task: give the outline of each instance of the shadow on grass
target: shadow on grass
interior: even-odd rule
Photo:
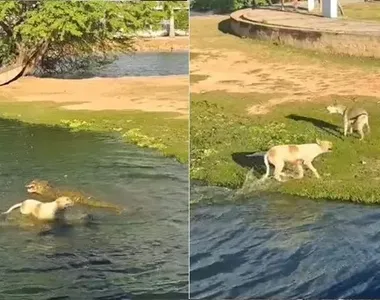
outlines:
[[[234,162],[240,166],[244,168],[254,169],[254,172],[257,173],[261,174],[265,173],[265,167],[264,160],[263,155],[264,157],[265,152],[236,152],[231,154],[231,156]],[[248,155],[253,155],[251,154],[255,154],[254,156],[250,156]]]
[[[318,119],[315,118],[302,116],[294,114],[291,114],[286,116],[286,118],[296,121],[302,121],[310,123],[316,127],[338,138],[343,139],[341,135],[340,128],[340,127],[331,123]]]

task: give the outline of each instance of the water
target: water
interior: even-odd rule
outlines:
[[[188,75],[189,71],[189,66],[188,51],[184,52],[178,52],[158,53],[152,52],[144,53],[126,54],[119,56],[117,60],[101,69],[98,76],[103,77],[141,76],[155,76],[178,75]]]
[[[113,77],[136,76],[157,76],[180,75],[187,75],[189,71],[189,66],[188,51],[182,52],[139,52],[119,55],[116,60],[110,63],[88,69],[82,69],[68,73],[61,74],[57,74],[53,76],[49,75],[41,75],[41,77],[49,77],[69,79],[75,79],[97,77]]]
[[[240,201],[235,204],[230,203],[235,193],[224,189],[194,187],[191,198],[224,202],[222,205],[211,205],[195,206],[191,211],[191,294],[194,299],[208,298],[213,299],[248,299],[258,298],[291,299],[301,298],[328,299],[346,298],[351,299],[380,298],[380,209],[376,206],[368,206],[324,201],[318,202],[305,199],[296,199],[279,195],[252,197]]]
[[[21,228],[10,220],[1,222],[0,231],[0,299],[142,299],[183,299],[187,297],[188,275],[187,168],[154,152],[127,145],[116,138],[92,133],[71,133],[63,129],[32,125],[0,119],[0,202],[2,211],[27,197],[24,185],[34,178],[50,180],[54,183],[82,190],[98,198],[128,207],[130,212],[118,215],[101,210],[93,211],[95,225],[91,226],[77,224],[69,228],[57,230],[47,235],[39,235],[37,230]],[[77,213],[74,208],[68,211],[69,218]],[[18,215],[16,210],[12,215]]]

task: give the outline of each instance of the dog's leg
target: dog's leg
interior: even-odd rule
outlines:
[[[320,178],[320,176],[317,171],[312,164],[312,162],[305,162],[305,164],[314,174],[317,178]]]
[[[275,164],[274,177],[276,180],[281,182],[284,181],[281,177],[282,174],[284,174],[282,171],[285,165],[286,164],[282,161],[278,161],[280,162],[276,162]]]
[[[293,177],[296,179],[300,179],[304,177],[304,170],[302,164],[302,162],[297,162],[296,166],[297,172],[298,174],[295,176]]]
[[[370,132],[370,128],[368,120],[367,120],[366,124],[367,130],[367,134],[371,133]]]
[[[350,124],[349,127],[349,134],[353,134],[353,124]]]
[[[365,124],[361,123],[359,123],[357,128],[360,135],[360,140],[363,140],[364,139],[364,135],[363,128]]]
[[[349,121],[348,123],[345,119],[344,121],[344,136],[347,136],[347,132],[349,127]]]

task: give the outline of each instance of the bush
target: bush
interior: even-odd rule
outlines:
[[[189,28],[189,11],[187,10],[180,10],[175,13],[175,28],[177,29],[184,30],[188,30]]]
[[[229,12],[244,8],[251,7],[252,5],[252,0],[195,0],[191,2],[191,9],[197,10],[200,11],[204,11],[213,10],[218,12],[223,13]]]

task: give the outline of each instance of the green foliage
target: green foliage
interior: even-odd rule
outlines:
[[[180,10],[176,12],[175,13],[175,28],[177,29],[184,30],[188,30],[189,28],[189,10]]]
[[[188,10],[189,6],[189,5],[188,1],[157,1],[162,5],[163,11],[163,12],[166,18],[169,19],[173,13],[175,14],[174,8],[183,8],[183,10],[178,10],[180,11],[184,11]]]
[[[162,6],[162,17],[168,20],[173,16],[174,16],[175,26],[176,29],[187,30],[189,29],[189,5],[188,1],[158,1]],[[176,7],[178,10],[175,10]]]
[[[252,105],[268,100],[274,95],[246,94],[227,94],[223,92],[211,92],[203,94],[191,94],[191,101],[191,176],[191,180],[201,180],[209,184],[237,188],[242,186],[249,170],[237,164],[232,158],[233,154],[245,152],[251,153],[265,151],[272,146],[280,144],[293,144],[314,142],[316,138],[330,140],[334,143],[334,151],[316,158],[314,164],[323,178],[317,180],[308,170],[303,180],[291,180],[282,184],[271,183],[267,189],[271,191],[317,199],[345,200],[369,203],[378,203],[380,198],[378,187],[380,168],[380,161],[377,156],[380,145],[380,111],[376,99],[369,99],[365,97],[357,97],[356,101],[360,103],[371,112],[371,135],[362,142],[356,137],[351,136],[343,140],[338,128],[341,128],[341,118],[336,115],[330,115],[325,112],[325,105],[320,103],[327,103],[337,99],[339,103],[351,105],[350,97],[344,97],[332,96],[322,102],[318,98],[314,102],[282,105],[273,110],[270,114],[258,116],[248,116],[246,109]],[[261,172],[256,177],[263,175],[262,165],[257,165],[254,170]],[[322,126],[337,126],[338,132]],[[298,121],[288,116],[293,114],[302,118]]]
[[[106,52],[115,49],[123,51],[132,49],[131,35],[138,30],[157,27],[165,16],[154,9],[157,5],[156,1],[121,2],[95,1],[57,1],[53,0],[35,1],[8,0],[0,3],[0,53],[1,61],[5,62],[10,60],[10,54],[19,55],[26,51],[26,57],[39,50],[42,57],[42,66],[47,65],[51,68],[51,64],[58,63],[72,62],[72,57]],[[165,2],[165,6],[173,5]]]
[[[214,10],[221,13],[229,12],[244,8],[251,7],[252,5],[252,1],[250,0],[193,0],[191,3],[191,9],[202,11]]]

